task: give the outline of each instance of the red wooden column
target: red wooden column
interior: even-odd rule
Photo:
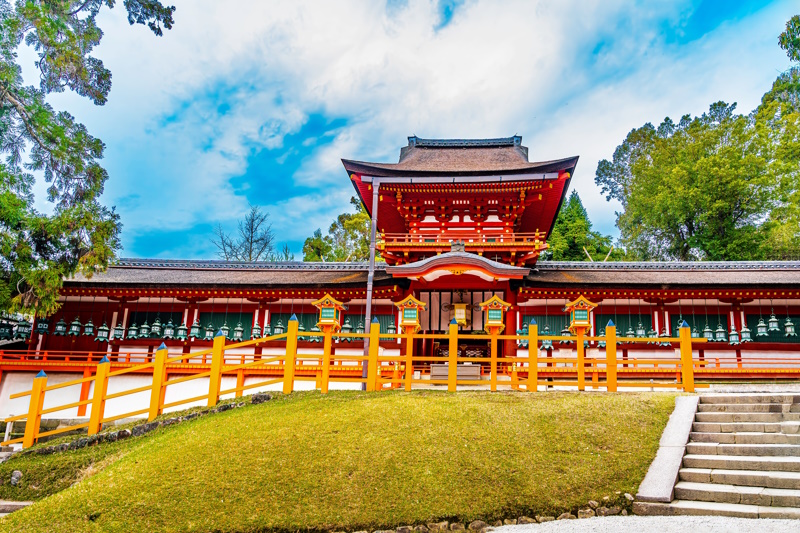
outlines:
[[[516,291],[509,287],[505,292],[505,301],[512,306],[506,314],[506,318],[505,329],[503,334],[510,335],[516,334],[517,326],[517,303],[518,301]],[[508,339],[503,342],[503,356],[508,357],[516,357],[516,342],[512,339]]]

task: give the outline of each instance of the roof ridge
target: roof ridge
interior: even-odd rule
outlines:
[[[521,146],[522,140],[521,136],[516,135],[510,137],[475,139],[423,139],[416,136],[408,136],[408,147],[451,147],[456,148],[463,147],[512,146]]]
[[[536,270],[556,270],[560,269],[583,270],[800,270],[800,261],[655,261],[649,262],[641,261],[619,262],[545,261],[536,263]]]
[[[368,268],[368,262],[322,262],[288,261],[273,262],[269,261],[247,262],[216,260],[178,259],[132,258],[119,258],[110,268],[154,268],[192,269],[245,270],[364,270]],[[377,263],[375,269],[383,269],[384,265]]]

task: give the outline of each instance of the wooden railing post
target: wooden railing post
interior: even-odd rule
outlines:
[[[498,332],[496,328],[491,328],[490,351],[490,391],[497,391],[498,366],[497,339]]]
[[[458,340],[457,336],[458,332],[458,325],[454,318],[452,319],[449,325],[448,364],[448,392],[455,392],[457,389],[457,370]]]
[[[377,317],[373,317],[372,323],[370,324],[369,341],[368,367],[367,376],[367,391],[381,390],[378,387],[378,379],[379,375],[378,360],[380,344],[380,324]]]
[[[411,328],[407,328],[406,354],[405,361],[405,385],[404,390],[409,393],[412,389],[413,372],[413,332]]]
[[[585,391],[585,360],[584,337],[584,332],[582,328],[577,328],[577,334],[576,340],[577,346],[577,371],[578,391]]]
[[[296,315],[293,313],[288,323],[286,346],[286,350],[284,366],[284,373],[283,394],[290,394],[293,390],[297,354],[298,332],[299,324]]]
[[[98,433],[102,428],[102,421],[104,412],[108,383],[108,376],[110,369],[110,362],[105,355],[98,364],[94,381],[95,382],[91,405],[90,419],[88,429],[88,435],[93,435]]]
[[[328,393],[329,387],[331,357],[332,341],[332,326],[323,326],[324,330],[323,345],[323,352],[321,380],[320,389],[323,394]]]
[[[529,360],[528,379],[526,389],[529,392],[538,390],[538,326],[536,323],[535,319],[531,319],[528,330],[528,346]]]
[[[42,369],[36,376],[33,381],[30,398],[29,409],[23,439],[23,448],[27,448],[31,446],[35,443],[39,430],[41,419],[41,414],[44,398],[44,390],[47,384],[47,376]]]
[[[213,340],[211,366],[209,380],[209,393],[207,401],[207,406],[212,407],[216,406],[219,400],[219,392],[221,389],[221,374],[224,361],[224,348],[226,339],[222,331],[218,330]]]
[[[162,342],[155,354],[153,372],[153,379],[151,393],[150,406],[148,420],[152,421],[162,413],[163,405],[163,393],[166,369],[167,349],[166,345]]]
[[[682,380],[684,392],[695,392],[691,331],[688,324],[684,319],[679,329],[681,362]]]
[[[617,366],[616,343],[616,327],[612,320],[609,320],[605,330],[606,342],[606,387],[608,392],[617,392]]]

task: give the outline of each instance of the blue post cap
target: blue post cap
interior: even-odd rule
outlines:
[[[683,320],[680,326],[682,328],[689,328],[689,326],[686,320]]]
[[[167,350],[167,347],[165,343],[163,342],[162,342],[158,349],[159,351],[162,350]]]
[[[607,326],[608,327],[614,327],[615,325],[613,321],[614,320],[609,320]]]
[[[47,377],[47,376],[43,369],[35,376],[36,378]]]
[[[453,319],[451,319],[450,323],[451,325],[456,324],[457,324],[457,322],[454,317]]]
[[[99,364],[108,363],[110,363],[110,361],[105,354],[99,362]]]
[[[532,318],[530,322],[530,325],[536,325],[537,323],[535,319],[536,318]]]
[[[379,321],[377,317],[378,316],[374,316],[372,319],[371,323],[379,323]]]
[[[297,322],[298,320],[296,314],[293,313],[289,320],[289,321],[293,321]]]
[[[224,337],[224,333],[220,330],[219,329],[215,335],[215,339],[217,337]]]

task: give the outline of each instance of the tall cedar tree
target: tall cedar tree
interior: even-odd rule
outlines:
[[[58,307],[57,298],[64,278],[80,273],[88,276],[105,269],[119,248],[120,221],[115,211],[102,205],[100,199],[108,174],[99,163],[103,156],[104,144],[65,111],[57,111],[45,100],[48,94],[69,89],[99,105],[105,104],[111,85],[111,74],[100,60],[89,55],[104,35],[95,22],[102,7],[114,8],[115,0],[20,0],[13,2],[0,0],[0,148],[6,157],[0,164],[0,309],[48,316]],[[146,25],[157,37],[172,27],[175,8],[163,6],[159,0],[123,0],[129,23]],[[38,53],[39,87],[24,85],[17,52],[23,41]],[[36,179],[44,179],[48,185],[48,200],[55,205],[51,215],[34,210],[33,186]]]
[[[609,259],[618,260],[623,256],[622,252],[616,249],[611,251],[612,241],[611,236],[606,236],[592,230],[592,224],[577,192],[573,190],[568,199],[559,212],[548,241],[549,248],[544,253],[542,259],[560,261],[588,261],[592,260],[601,261],[605,259],[611,250]]]
[[[667,117],[656,129],[650,123],[631,131],[610,160],[599,162],[595,180],[609,199],[618,199],[624,210],[616,215],[622,243],[630,254],[640,259],[715,260],[750,260],[795,259],[800,257],[800,70],[796,66],[779,76],[756,110],[747,115],[735,114],[735,104],[715,103],[700,117],[683,116],[677,125]],[[779,36],[779,43],[792,61],[800,61],[800,15],[787,21],[786,31]]]

